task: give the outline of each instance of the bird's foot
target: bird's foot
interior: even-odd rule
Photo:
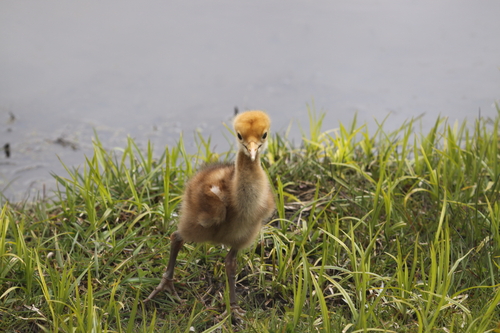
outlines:
[[[240,306],[236,305],[231,305],[230,310],[230,314],[236,317],[241,319],[242,318],[245,316],[246,312],[246,311],[241,308]],[[226,308],[226,310],[221,315],[221,317],[226,317],[229,313]]]
[[[143,302],[145,303],[150,301],[151,300],[160,292],[164,290],[168,291],[171,296],[176,300],[180,302],[182,301],[175,289],[173,284],[173,280],[169,278],[167,278],[165,274],[164,274],[160,283]]]
[[[239,317],[244,317],[246,313],[247,312],[240,307],[241,306],[236,305],[235,306],[231,306],[231,310],[232,314],[233,314]]]

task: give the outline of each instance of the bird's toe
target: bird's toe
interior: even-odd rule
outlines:
[[[172,297],[173,298],[179,302],[182,302],[182,300],[178,294],[173,284],[173,280],[168,278],[164,276],[161,281],[160,283],[153,291],[143,302],[145,303],[151,300],[160,292],[166,290]]]
[[[234,316],[238,318],[241,318],[245,316],[246,312],[246,311],[241,308],[240,306],[236,305],[231,305],[230,312],[230,314]],[[226,317],[229,313],[226,308],[226,310],[221,315],[221,317]]]
[[[244,317],[246,313],[246,311],[241,308],[242,307],[235,305],[237,306],[231,306],[231,310],[232,314],[233,314],[239,317]]]

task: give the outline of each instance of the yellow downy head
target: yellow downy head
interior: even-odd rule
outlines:
[[[262,111],[247,111],[238,115],[234,120],[233,126],[237,136],[239,144],[243,147],[243,152],[250,157],[253,162],[257,155],[257,153],[265,149],[271,122],[270,119],[266,113]]]

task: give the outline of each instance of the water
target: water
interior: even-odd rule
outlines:
[[[232,1],[228,0],[176,2],[149,1],[145,2],[111,0],[106,2],[90,1],[68,2],[0,1],[0,146],[10,143],[11,157],[0,156],[0,189],[8,187],[4,194],[15,200],[31,197],[40,189],[50,190],[54,185],[50,172],[65,174],[58,157],[70,166],[79,166],[90,152],[94,128],[107,148],[124,147],[127,135],[134,137],[142,146],[150,139],[158,150],[175,143],[181,130],[189,140],[195,130],[211,136],[217,152],[229,149],[222,122],[230,122],[234,106],[244,109],[265,109],[272,117],[274,131],[284,131],[292,120],[307,126],[307,105],[314,103],[316,110],[327,112],[324,129],[336,128],[339,121],[348,125],[357,111],[359,122],[371,124],[388,116],[385,128],[396,129],[407,119],[424,113],[423,127],[430,126],[439,114],[453,120],[473,119],[479,115],[492,117],[496,114],[494,103],[500,99],[500,19],[500,2],[495,0],[459,1],[362,0],[355,1]],[[294,122],[291,133],[292,138],[300,139],[300,131]]]

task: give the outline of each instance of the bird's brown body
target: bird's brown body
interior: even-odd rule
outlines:
[[[263,220],[269,218],[274,209],[274,199],[265,173],[260,166],[260,161],[245,161],[241,163],[242,157],[237,165],[222,164],[209,166],[199,171],[188,183],[185,190],[178,228],[179,234],[185,241],[202,242],[209,242],[226,245],[239,250],[251,245],[261,228]]]
[[[239,150],[234,164],[212,164],[203,168],[190,179],[186,186],[181,207],[178,230],[171,235],[172,245],[169,264],[160,284],[145,301],[152,299],[159,291],[166,289],[175,294],[175,290],[172,283],[173,273],[176,256],[184,241],[191,242],[208,242],[227,245],[232,248],[226,258],[226,270],[229,281],[231,306],[239,309],[236,304],[234,280],[237,251],[251,245],[260,231],[263,221],[270,218],[275,208],[274,197],[266,174],[262,168],[259,156],[266,144],[270,123],[268,116],[263,111],[249,111],[236,116],[234,126],[239,141]]]

